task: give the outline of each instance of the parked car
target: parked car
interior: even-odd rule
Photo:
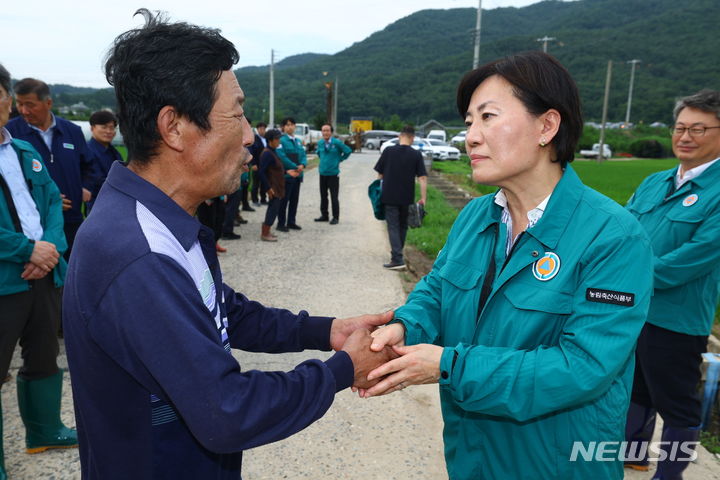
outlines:
[[[463,130],[453,137],[451,139],[451,143],[454,144],[464,144],[466,139],[466,135],[467,131]]]
[[[399,132],[395,131],[379,130],[369,130],[363,134],[363,147],[371,150],[376,149],[380,149],[381,145],[386,141],[399,136]]]
[[[460,157],[460,150],[450,145],[443,141],[428,138],[426,140],[427,144],[426,149],[429,149],[432,153],[433,160],[443,161],[446,160],[458,160]]]
[[[430,140],[430,139],[439,140],[444,142],[447,140],[446,133],[444,130],[431,130],[426,136],[426,138]]]
[[[588,150],[581,150],[580,155],[585,158],[598,158],[600,151],[600,145],[601,144],[597,143],[593,145],[592,149]],[[612,157],[613,152],[608,144],[604,144],[603,151],[603,157],[608,158]]]
[[[413,149],[421,151],[421,152],[430,151],[428,141],[427,139],[415,137],[412,146]],[[395,137],[384,142],[380,148],[380,153],[384,152],[385,148],[395,145],[399,144],[399,137]]]

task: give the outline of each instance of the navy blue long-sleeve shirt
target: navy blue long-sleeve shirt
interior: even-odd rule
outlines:
[[[212,233],[162,192],[118,162],[112,168],[92,213],[79,231],[67,275],[63,301],[64,334],[72,379],[83,479],[166,479],[187,478],[240,479],[241,450],[283,439],[320,418],[330,406],[336,392],[352,384],[353,364],[346,352],[338,352],[326,361],[306,360],[290,372],[241,371],[229,348],[261,352],[299,351],[308,348],[328,350],[331,319],[266,307],[250,300],[223,284]]]

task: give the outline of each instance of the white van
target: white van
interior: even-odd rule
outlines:
[[[444,142],[447,140],[446,133],[444,130],[431,130],[426,137],[426,138],[431,139],[440,140]]]

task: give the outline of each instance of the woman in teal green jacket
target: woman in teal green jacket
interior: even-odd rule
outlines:
[[[577,88],[566,70],[554,58],[536,51],[497,60],[465,75],[458,89],[458,108],[468,128],[466,142],[475,182],[501,187],[496,194],[475,199],[461,211],[430,273],[419,282],[390,325],[375,331],[373,349],[392,344],[400,357],[371,372],[369,379],[387,376],[361,396],[381,395],[415,384],[439,382],[443,418],[446,465],[451,479],[622,479],[622,442],[633,372],[635,343],[647,313],[652,283],[651,255],[648,239],[637,221],[618,204],[583,185],[568,163],[572,160],[582,124]]]

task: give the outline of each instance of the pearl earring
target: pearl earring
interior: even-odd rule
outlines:
[[[544,138],[542,138],[539,143],[539,144],[541,147],[545,147],[546,145],[546,139]]]

